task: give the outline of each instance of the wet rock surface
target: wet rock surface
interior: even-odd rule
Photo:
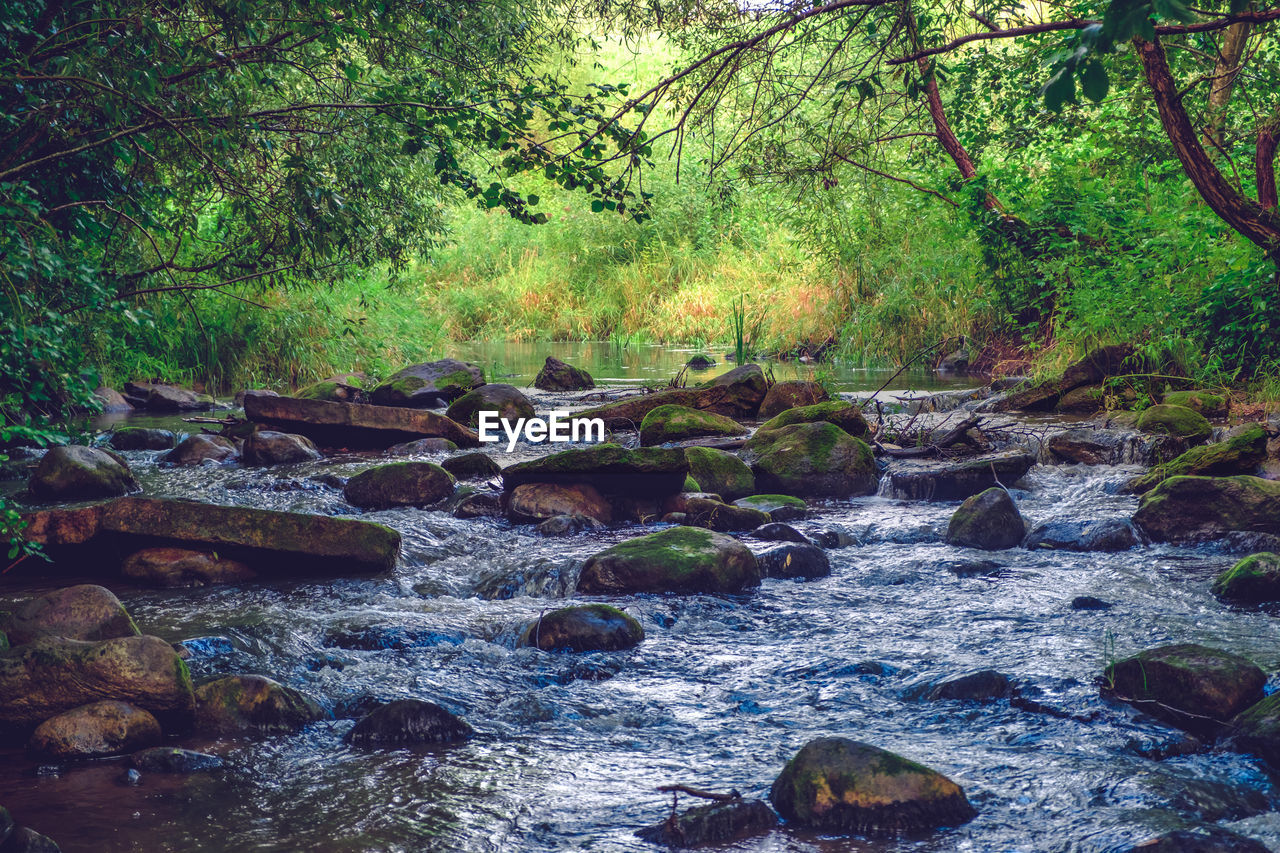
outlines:
[[[445,744],[463,741],[473,736],[474,732],[468,724],[437,704],[421,700],[406,699],[392,702],[377,708],[359,721],[347,734],[346,740],[356,746],[375,747],[420,744]]]

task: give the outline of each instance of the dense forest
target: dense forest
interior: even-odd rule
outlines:
[[[1239,2],[1193,9],[1173,0],[1018,5],[840,0],[820,5],[465,2],[430,4],[24,2],[4,6],[4,123],[0,130],[4,326],[0,333],[0,401],[7,441],[57,422],[99,383],[151,377],[227,392],[251,385],[284,388],[351,368],[377,375],[466,339],[604,340],[715,344],[730,339],[736,304],[756,350],[775,353],[831,340],[850,359],[893,364],[944,338],[967,337],[981,366],[1007,374],[1060,365],[1101,342],[1132,341],[1167,368],[1215,382],[1266,379],[1276,371],[1275,179],[1280,63],[1270,31],[1280,11]]]

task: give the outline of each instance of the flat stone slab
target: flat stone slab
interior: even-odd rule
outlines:
[[[452,441],[459,447],[479,447],[479,437],[474,431],[442,415],[427,411],[402,407],[380,406],[272,396],[251,392],[244,394],[245,417],[256,423],[268,425],[281,431],[303,435],[324,446],[372,449],[384,449],[400,443],[425,438],[443,438]]]
[[[27,514],[26,538],[44,545],[57,564],[83,565],[99,576],[105,563],[118,568],[129,555],[148,547],[175,547],[216,551],[223,557],[240,560],[266,577],[294,574],[358,574],[392,570],[399,555],[401,534],[383,525],[351,519],[160,498],[128,497],[86,507],[45,510]]]
[[[1028,451],[1014,450],[949,460],[894,460],[889,470],[889,492],[891,497],[915,500],[940,501],[962,500],[998,485],[1010,487],[1032,467],[1036,458]]]
[[[588,484],[607,495],[624,495],[632,497],[661,497],[679,492],[690,469],[684,450],[676,448],[649,448],[627,449],[611,443],[587,448],[574,448],[506,467],[502,472],[504,489],[509,492],[527,483]]]

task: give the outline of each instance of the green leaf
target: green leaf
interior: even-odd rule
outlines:
[[[1080,76],[1081,89],[1085,96],[1096,103],[1102,101],[1108,93],[1110,84],[1108,74],[1102,63],[1095,60],[1087,64]]]

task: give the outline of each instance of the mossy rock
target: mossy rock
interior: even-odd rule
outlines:
[[[123,458],[111,452],[79,445],[53,447],[48,450],[37,465],[28,484],[31,494],[37,499],[51,501],[74,501],[123,495],[141,489]]]
[[[1273,771],[1280,772],[1280,692],[1260,700],[1240,713],[1231,723],[1232,735],[1229,742],[1231,747],[1239,751],[1253,753],[1263,758]]]
[[[440,502],[453,494],[456,483],[453,476],[440,466],[429,462],[398,462],[371,468],[351,478],[344,487],[344,497],[349,503],[363,508],[380,509],[401,506],[425,506]]]
[[[1225,441],[1192,448],[1169,462],[1157,466],[1126,484],[1125,491],[1136,494],[1145,493],[1172,476],[1225,476],[1251,473],[1266,458],[1268,435],[1263,424],[1249,424]]]
[[[692,476],[686,476],[684,484],[682,488],[684,492],[701,492],[702,488]]]
[[[540,390],[564,392],[591,389],[595,387],[594,381],[587,371],[552,357],[548,356],[542,368],[535,378],[534,386]]]
[[[846,401],[830,401],[786,410],[762,424],[757,431],[756,435],[800,423],[810,423],[825,422],[833,424],[852,436],[860,437],[869,433],[869,427],[859,407]]]
[[[464,741],[474,735],[474,730],[464,721],[435,703],[414,699],[401,699],[378,707],[363,718],[347,733],[344,740],[357,746],[372,747],[444,744]]]
[[[829,737],[809,741],[787,765],[771,787],[770,798],[778,813],[790,823],[827,832],[847,833],[879,837],[896,837],[964,823],[977,815],[960,786],[938,772],[886,750],[845,738]]]
[[[729,437],[743,435],[748,431],[746,427],[725,416],[684,406],[668,404],[656,407],[645,415],[640,425],[640,441],[642,446],[656,446],[664,443],[700,437],[715,436]]]
[[[774,383],[769,389],[760,407],[758,414],[761,419],[770,419],[790,409],[824,403],[830,401],[830,395],[820,383],[809,381],[784,381]]]
[[[331,402],[356,403],[363,403],[367,396],[362,385],[347,382],[336,377],[320,381],[304,387],[294,392],[292,396],[299,399],[317,400]]]
[[[1280,601],[1280,555],[1273,553],[1260,553],[1248,556],[1238,562],[1230,569],[1220,574],[1213,583],[1212,590],[1214,594],[1226,600],[1244,603],[1259,603]]]
[[[700,497],[691,497],[685,502],[683,510],[686,516],[685,524],[723,532],[753,530],[773,520],[768,513],[755,508],[727,504],[713,497]]]
[[[502,472],[504,487],[508,492],[523,484],[537,482],[590,484],[606,495],[625,495],[631,497],[662,497],[679,492],[685,478],[690,472],[685,453],[681,448],[649,448],[627,449],[615,444],[607,443],[591,447],[570,449],[506,467]]]
[[[1206,418],[1198,412],[1183,406],[1160,404],[1145,409],[1140,413],[1136,424],[1138,429],[1146,432],[1173,435],[1195,443],[1203,441],[1211,435],[1212,427]]]
[[[160,462],[178,466],[190,466],[202,464],[206,459],[219,463],[234,460],[239,454],[236,445],[230,440],[221,436],[198,434],[187,437],[172,450],[160,458]]]
[[[1161,402],[1168,405],[1180,406],[1194,410],[1207,418],[1221,418],[1226,416],[1228,409],[1227,399],[1222,395],[1200,390],[1171,391],[1163,395]]]
[[[472,389],[485,384],[483,370],[478,366],[454,359],[444,359],[433,362],[412,365],[402,369],[374,388],[370,396],[374,405],[420,408],[443,404],[459,398]]]
[[[871,494],[876,491],[879,475],[870,447],[831,422],[821,421],[797,423],[756,433],[747,443],[742,458],[751,464],[758,489],[787,495],[842,497]]]
[[[17,607],[3,626],[11,642],[16,645],[30,642],[42,636],[54,636],[77,640],[97,641],[121,637],[137,636],[141,633],[121,602],[111,591],[99,585],[82,584],[60,589],[35,598]]]
[[[735,506],[751,508],[769,514],[772,521],[786,521],[803,519],[807,514],[808,508],[806,503],[802,499],[787,495],[764,494],[766,495],[752,495],[732,501]]]
[[[168,450],[174,448],[176,444],[176,434],[170,430],[135,427],[124,427],[113,432],[108,440],[113,449],[121,451],[154,450]]]
[[[152,636],[130,636],[92,642],[45,636],[0,654],[0,726],[28,730],[59,713],[108,697],[150,711],[164,724],[189,722],[194,706],[193,688],[187,667],[168,642]]]
[[[645,632],[637,620],[619,609],[605,604],[590,604],[563,608],[547,614],[529,624],[522,632],[517,644],[521,647],[534,647],[551,652],[617,651],[632,648],[644,640]]]
[[[1251,661],[1229,652],[1196,644],[1177,644],[1150,649],[1110,665],[1104,671],[1105,692],[1163,721],[1201,735],[1217,733],[1234,716],[1262,699],[1266,674]]]
[[[397,444],[387,449],[387,455],[394,456],[413,456],[452,452],[458,450],[458,444],[448,439],[437,437],[427,437]]]
[[[520,390],[509,384],[492,383],[483,385],[466,393],[451,404],[445,415],[456,422],[476,427],[481,412],[493,412],[498,418],[509,421],[513,427],[520,420],[534,417],[536,413],[533,404]]]
[[[691,477],[696,481],[696,488],[685,488],[685,491],[704,491],[718,494],[727,502],[753,494],[755,490],[755,478],[749,466],[735,455],[720,449],[701,447],[689,447],[684,449]]]
[[[1280,535],[1280,483],[1250,476],[1212,477],[1175,476],[1165,480],[1142,496],[1139,507],[1132,520],[1154,541],[1187,542],[1203,541],[1220,537],[1231,531],[1247,531]]]
[[[1002,488],[994,487],[966,499],[954,513],[949,522],[946,540],[948,544],[987,550],[1001,550],[1014,547],[1021,543],[1026,533],[1026,525],[1010,495]]]
[[[222,759],[213,755],[176,747],[156,746],[135,752],[129,756],[129,765],[143,773],[164,773],[185,774],[206,771],[221,768],[224,763]]]
[[[1073,389],[1063,394],[1057,401],[1054,407],[1056,411],[1063,413],[1086,414],[1091,414],[1104,408],[1105,390],[1102,385],[1088,385]]]
[[[489,455],[481,452],[472,452],[448,458],[440,463],[441,467],[460,480],[486,479],[500,475],[502,470],[496,461]]]
[[[716,365],[717,361],[713,356],[703,353],[697,353],[690,357],[687,361],[685,366],[697,370],[708,369]]]
[[[213,735],[264,734],[293,732],[325,716],[318,703],[304,694],[268,678],[255,675],[232,675],[204,684],[196,690],[196,727],[199,733]]]
[[[112,700],[102,700],[63,712],[43,722],[33,733],[28,745],[30,751],[41,758],[56,759],[84,759],[119,755],[157,744],[162,736],[160,724],[151,713],[124,702]]]
[[[731,537],[702,528],[681,526],[624,541],[592,556],[585,564],[577,584],[577,591],[586,594],[677,593],[740,593],[759,585],[760,575],[756,559],[749,549]]]

